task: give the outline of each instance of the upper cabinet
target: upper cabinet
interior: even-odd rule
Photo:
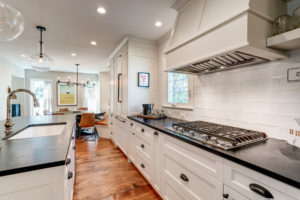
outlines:
[[[224,55],[229,53],[242,52],[244,56],[251,55],[245,59],[254,60],[249,58],[264,58],[259,60],[264,62],[283,58],[287,57],[284,52],[274,50],[266,47],[266,40],[272,33],[272,22],[276,16],[279,16],[286,13],[286,4],[281,0],[226,0],[222,1],[218,0],[177,0],[172,7],[178,11],[177,19],[173,30],[169,47],[166,52],[167,70],[172,71],[197,72],[211,72],[214,67],[227,67],[226,65],[222,66],[217,64],[217,62],[207,63],[200,65],[202,61],[210,60],[216,56],[234,57],[235,55]],[[242,64],[239,59],[224,60],[229,63]],[[191,69],[182,69],[187,66]],[[225,64],[221,60],[220,64]],[[251,64],[256,64],[259,62],[254,62]],[[212,66],[210,69],[208,66]]]

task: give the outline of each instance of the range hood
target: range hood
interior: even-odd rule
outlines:
[[[278,16],[283,15],[286,11],[286,4],[280,0],[228,0],[224,1],[216,0],[177,0],[172,7],[178,11],[177,19],[170,38],[169,47],[165,53],[166,59],[167,71],[203,74],[263,63],[288,57],[284,52],[272,49],[266,47],[266,38],[272,35],[272,21]]]

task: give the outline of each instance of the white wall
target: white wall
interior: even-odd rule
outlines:
[[[60,107],[66,107],[72,110],[73,110],[77,107],[82,107],[83,105],[82,87],[79,87],[77,96],[78,98],[78,105],[76,106],[57,106],[57,100],[56,89],[57,78],[60,77],[62,81],[66,81],[69,75],[71,79],[71,81],[75,82],[76,80],[76,73],[68,72],[56,72],[52,71],[48,72],[38,72],[34,70],[25,70],[25,85],[27,89],[31,89],[31,79],[36,79],[51,80],[52,82],[52,110],[55,111],[59,110]],[[90,81],[97,81],[98,83],[98,74],[93,74],[79,73],[79,82],[84,83],[82,82],[86,82],[87,79],[90,79]],[[33,98],[26,97],[25,100],[25,105],[27,105],[25,111],[25,115],[30,115],[30,108],[33,104],[31,99]]]
[[[128,64],[129,62],[128,73],[128,114],[130,115],[136,113],[142,112],[142,104],[154,103],[156,105],[156,100],[157,94],[156,96],[157,86],[157,48],[155,44],[151,42],[142,40],[135,40],[131,39],[129,42],[129,54],[128,52],[129,57]],[[148,88],[138,87],[138,72],[146,72],[150,73],[150,87]],[[155,106],[154,109],[157,107]]]
[[[0,102],[0,120],[4,120],[6,117],[6,106],[7,90],[8,86],[11,86],[12,78],[13,75],[19,77],[23,78],[24,76],[24,69],[16,65],[1,57],[0,58]],[[19,96],[19,95],[20,94],[16,95]]]
[[[287,83],[287,69],[292,68],[300,67],[300,50],[290,52],[290,58],[283,60],[268,63],[255,66],[199,76],[198,74],[194,76],[194,111],[165,108],[169,116],[190,120],[201,120],[266,132],[271,137],[281,139],[286,139],[290,128],[298,127],[294,119],[300,117],[300,82]],[[166,73],[162,71],[166,69],[163,53],[168,41],[166,40],[159,44],[159,50],[158,83],[163,87],[158,87],[158,94],[159,104],[162,105],[167,92],[166,86]]]

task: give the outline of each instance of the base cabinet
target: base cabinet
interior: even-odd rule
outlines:
[[[128,157],[164,200],[265,200],[269,199],[280,200],[300,200],[300,190],[257,172],[216,155],[207,151],[201,149],[155,130],[135,121],[129,120],[127,129],[130,130],[128,135]],[[273,198],[267,198],[260,195],[250,188],[251,183],[261,186],[272,194]]]

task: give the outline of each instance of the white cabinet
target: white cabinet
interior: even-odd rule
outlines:
[[[223,194],[224,200],[250,200],[250,199],[237,192],[229,187],[225,185],[224,188],[224,196]]]
[[[168,185],[169,184],[172,183],[173,187],[180,191],[180,193],[184,195],[185,199],[193,200],[202,199],[217,200],[221,200],[223,196],[222,169],[222,160],[216,156],[210,154],[205,151],[206,155],[200,150],[180,141],[165,135],[163,145],[163,157],[162,164],[163,177],[163,191],[166,196]],[[166,200],[171,197],[165,196]]]
[[[252,200],[264,200],[269,198],[264,197],[264,194],[273,196],[269,199],[280,200],[300,200],[300,190],[296,189],[278,181],[259,173],[239,165],[229,161],[225,160],[224,163],[224,184],[230,187],[239,192],[248,198]]]
[[[70,143],[67,156],[66,165],[59,166],[55,167],[51,167],[43,169],[26,172],[0,177],[0,200],[73,200],[73,191],[75,171],[75,132],[75,128],[72,135],[73,138]]]
[[[123,117],[116,115],[112,115],[113,119],[113,140],[116,145],[120,148],[125,155],[127,155],[127,150],[128,146],[127,142],[127,138],[129,134],[128,128],[126,122],[127,124],[127,119],[124,119]]]

